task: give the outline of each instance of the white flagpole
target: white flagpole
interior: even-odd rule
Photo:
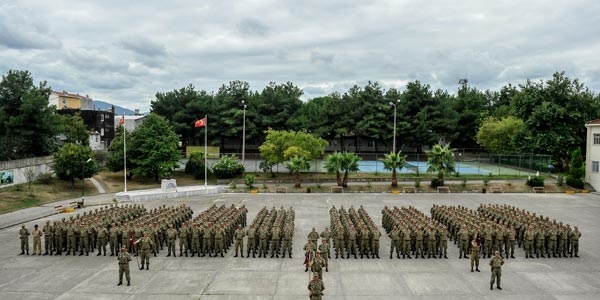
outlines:
[[[127,192],[127,174],[126,155],[126,130],[124,124],[123,125],[123,138],[124,150],[123,148],[124,154],[124,192]]]
[[[207,186],[207,158],[208,154],[207,149],[207,134],[208,128],[207,121],[207,115],[205,115],[205,141],[204,139],[205,147],[204,156],[205,156],[204,160],[205,166],[205,172],[204,185]]]

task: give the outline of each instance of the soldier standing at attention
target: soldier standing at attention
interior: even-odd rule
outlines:
[[[106,249],[107,239],[109,236],[109,232],[107,228],[103,224],[99,224],[97,232],[97,244],[98,252],[97,256],[101,255],[103,250],[104,256],[106,256]]]
[[[224,257],[223,252],[224,247],[223,246],[224,231],[222,227],[222,225],[219,225],[215,226],[215,236],[214,234],[215,242],[215,247],[214,245],[215,251],[215,257],[217,257],[217,253],[218,253],[223,257]]]
[[[50,223],[50,221],[47,221],[45,226],[42,229],[44,236],[45,251],[44,255],[52,255],[53,249],[53,242],[54,236],[53,232],[54,230]]]
[[[501,268],[504,263],[503,259],[500,255],[499,251],[495,251],[495,256],[491,258],[489,264],[491,267],[491,273],[490,290],[493,290],[493,285],[496,280],[498,290],[502,290],[501,285],[500,287],[501,279]]]
[[[321,239],[327,240],[326,241],[327,244],[330,248],[331,243],[331,239],[332,235],[330,231],[329,232],[329,227],[325,227],[325,229],[320,235]],[[328,257],[330,260],[330,250],[329,248],[327,252],[329,256]]]
[[[255,258],[256,245],[255,244],[255,234],[256,232],[254,228],[253,224],[251,224],[247,232],[247,256],[249,259],[251,250],[252,252],[252,257]]]
[[[308,238],[310,239],[316,249],[317,245],[318,246],[317,242],[319,238],[319,233],[316,232],[316,228],[313,227],[311,232],[308,234]]]
[[[269,232],[268,231],[265,224],[263,223],[258,233],[259,237],[259,258],[262,257],[266,258],[266,253],[268,252],[267,247],[267,240]]]
[[[43,234],[43,232],[39,229],[37,224],[35,224],[34,227],[34,229],[32,233],[33,239],[33,255],[41,255],[41,237]]]
[[[400,244],[400,232],[397,227],[398,226],[394,226],[393,230],[387,235],[391,238],[390,255],[389,254],[390,258],[391,260],[393,257],[394,248],[396,250],[397,258],[400,258],[399,254]]]
[[[319,276],[316,272],[313,276],[313,280],[310,281],[308,287],[309,292],[309,296],[311,300],[321,300],[322,298],[323,292],[325,288],[323,282],[319,277]]]
[[[175,248],[175,241],[177,234],[176,230],[174,229],[172,224],[170,224],[169,227],[166,232],[167,244],[168,253],[167,257],[171,256],[171,252],[173,253],[173,257],[176,257]]]
[[[580,257],[578,256],[579,244],[579,240],[581,236],[582,235],[577,226],[575,226],[573,231],[572,233],[571,240],[572,250],[571,257],[575,256],[576,257]]]
[[[289,258],[292,258],[292,246],[293,232],[293,228],[288,228],[287,225],[284,229],[283,236],[283,247],[282,258],[285,258],[286,251],[288,252]]]
[[[130,284],[130,277],[129,262],[131,261],[131,257],[127,251],[127,246],[122,246],[121,251],[118,255],[119,273],[119,281],[117,285],[118,286],[122,285],[123,272],[125,274],[127,281],[127,286],[131,285]]]
[[[327,240],[323,239],[322,240],[322,244],[319,245],[318,249],[318,253],[320,253],[325,263],[325,267],[327,273],[328,271],[328,258],[330,257],[329,254],[329,245],[327,244]]]
[[[18,255],[22,255],[26,253],[28,256],[29,254],[29,239],[28,239],[30,234],[28,230],[26,229],[24,224],[23,223],[22,227],[19,232],[21,244],[21,248],[22,252]]]
[[[244,250],[243,245],[243,239],[246,234],[241,224],[238,224],[237,228],[234,234],[235,236],[235,243],[234,248],[235,246],[235,254],[234,258],[238,256],[238,248],[239,250],[242,258]]]
[[[479,251],[480,247],[476,240],[472,240],[471,244],[472,248],[470,264],[471,266],[471,272],[473,272],[473,267],[475,264],[476,271],[479,272],[481,271],[478,269],[479,263]]]
[[[148,234],[144,232],[142,237],[136,241],[135,240],[134,245],[140,243],[141,253],[140,258],[141,256],[141,265],[140,270],[144,270],[144,262],[146,262],[146,270],[149,270],[150,249],[154,248],[154,244],[151,238],[148,237]]]

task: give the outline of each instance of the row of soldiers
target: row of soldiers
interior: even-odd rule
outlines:
[[[361,205],[358,211],[352,206],[347,210],[342,206],[338,211],[334,205],[329,211],[330,217],[331,232],[334,240],[334,246],[336,254],[336,258],[340,257],[344,259],[344,253],[348,259],[352,254],[356,259],[359,252],[362,258],[371,256],[371,258],[379,257],[379,245],[381,233],[362,205]]]
[[[97,248],[99,249],[106,244],[106,240],[107,224],[108,220],[118,220],[119,222],[137,218],[146,211],[142,205],[133,205],[115,206],[111,205],[110,207],[106,206],[89,212],[72,216],[68,219],[64,218],[60,221],[55,221],[52,223],[48,220],[41,230],[34,235],[34,238],[44,236],[44,255],[62,255],[64,251],[66,255],[75,254],[79,251],[79,255],[88,255]],[[21,247],[23,251],[28,251],[28,230],[23,227],[20,231]],[[98,255],[102,255],[99,251]]]
[[[205,257],[208,253],[209,257],[224,256],[234,240],[235,231],[238,227],[245,226],[247,217],[247,208],[243,205],[237,208],[233,204],[229,206],[223,205],[219,206],[213,205],[201,213],[192,220],[183,224],[181,228],[169,238],[173,240],[179,237],[179,255],[188,257],[188,251],[191,256]],[[172,253],[176,257],[175,247],[169,247],[168,257]]]
[[[579,244],[579,240],[582,234],[576,225],[572,230],[570,224],[564,225],[562,221],[557,222],[554,218],[551,222],[548,216],[537,215],[528,211],[504,204],[504,205],[481,204],[477,211],[487,218],[495,221],[515,228],[516,232],[516,238],[519,246],[523,245],[526,254],[526,258],[533,258],[534,254],[537,258],[542,257],[578,257]]]
[[[505,258],[511,257],[514,258],[515,238],[516,237],[514,228],[488,219],[484,216],[471,209],[461,206],[454,206],[436,205],[434,204],[430,211],[433,219],[438,221],[448,227],[450,233],[450,237],[459,248],[459,258],[469,258],[467,255],[471,253],[473,249],[473,244],[471,241],[475,240],[479,252],[483,258],[492,257],[495,251],[502,253],[506,253]]]
[[[269,211],[265,206],[260,210],[246,232],[240,232],[240,236],[235,237],[239,240],[241,251],[243,258],[243,237],[247,234],[247,258],[251,252],[254,259],[257,253],[259,258],[262,257],[266,258],[268,253],[271,252],[271,258],[275,257],[279,258],[280,252],[283,259],[288,254],[289,258],[292,258],[292,245],[294,232],[295,212],[291,206],[287,211],[282,206],[278,211],[274,206]],[[237,246],[236,248],[236,256],[237,254]]]
[[[395,206],[392,208],[385,206],[382,211],[382,225],[391,239],[390,256],[392,260],[394,249],[396,252],[396,257],[400,259],[400,252],[404,260],[405,258],[412,259],[411,253],[416,258],[425,258],[425,254],[429,258],[447,258],[447,249],[448,231],[445,226],[434,220],[428,217],[418,210],[411,206],[399,208]]]

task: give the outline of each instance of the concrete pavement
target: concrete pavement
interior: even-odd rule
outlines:
[[[143,202],[148,209],[164,204],[168,205],[189,204],[196,215],[213,204],[238,205],[245,204],[248,208],[248,223],[252,221],[261,207],[294,207],[296,214],[293,258],[234,258],[230,250],[223,258],[193,257],[165,257],[164,251],[150,261],[150,270],[137,270],[135,260],[131,264],[132,287],[116,286],[118,273],[116,258],[105,256],[19,256],[18,226],[9,225],[24,222],[28,228],[70,215],[62,214],[37,219],[47,207],[31,208],[18,212],[2,215],[0,237],[0,299],[289,299],[307,299],[308,273],[304,273],[302,247],[311,228],[316,227],[318,231],[329,225],[328,209],[333,205],[337,207],[364,206],[377,225],[381,224],[381,209],[385,206],[413,206],[427,214],[433,204],[460,205],[475,209],[480,203],[504,203],[526,209],[579,227],[583,234],[580,243],[580,258],[525,259],[522,247],[516,251],[517,259],[507,259],[502,273],[503,291],[489,291],[490,272],[486,260],[482,260],[481,273],[470,273],[468,259],[458,259],[458,248],[450,241],[448,259],[389,260],[390,239],[384,235],[381,240],[380,259],[331,259],[329,272],[324,273],[325,293],[324,299],[598,299],[600,295],[600,239],[597,233],[600,228],[600,196],[592,194],[387,194],[257,194],[222,194],[199,197]],[[86,205],[112,203],[113,194],[86,197]],[[91,205],[75,213],[95,208]]]

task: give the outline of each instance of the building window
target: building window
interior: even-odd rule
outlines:
[[[375,141],[373,140],[369,140],[367,146],[370,147],[375,147]]]
[[[600,172],[600,162],[598,161],[592,161],[592,172],[596,173]]]
[[[101,128],[101,133],[100,134],[103,138],[104,134],[104,128]]]
[[[597,133],[593,134],[593,144],[596,145],[600,144],[600,133]]]
[[[104,122],[105,116],[104,114],[99,115],[101,116],[101,122]]]

